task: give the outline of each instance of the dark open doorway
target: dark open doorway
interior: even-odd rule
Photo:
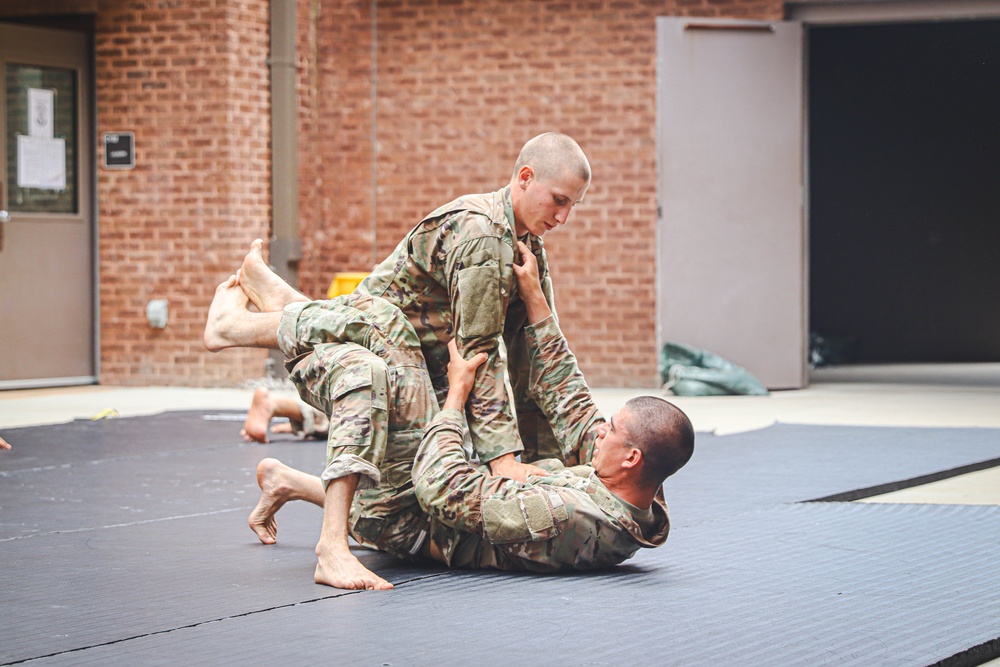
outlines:
[[[969,362],[1000,361],[1000,21],[965,22],[810,28],[808,43],[810,238],[810,329],[827,340],[828,360],[861,363],[902,362]]]

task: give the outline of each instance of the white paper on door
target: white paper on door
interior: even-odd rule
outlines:
[[[50,138],[19,135],[17,146],[17,186],[23,188],[35,188],[53,190],[66,190],[66,165],[65,140],[61,138]]]

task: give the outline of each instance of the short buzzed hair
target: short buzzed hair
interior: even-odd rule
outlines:
[[[690,460],[694,449],[694,429],[686,414],[667,400],[653,396],[641,396],[629,400],[625,405],[627,417],[624,427],[630,443],[642,452],[644,464],[640,482],[650,488],[658,487],[668,477],[674,474]]]
[[[548,132],[530,139],[523,147],[515,163],[514,178],[522,167],[526,165],[532,167],[537,178],[541,180],[559,177],[566,173],[573,173],[588,184],[591,179],[591,169],[586,156],[576,141],[567,135],[554,132]]]

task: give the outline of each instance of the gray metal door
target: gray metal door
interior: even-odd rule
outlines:
[[[804,214],[802,29],[799,23],[661,18],[657,20],[658,52],[658,189],[660,205],[658,287],[659,341],[679,341],[707,349],[749,369],[770,388],[800,388],[807,383],[807,319],[806,240]]]
[[[93,145],[90,112],[90,50],[88,36],[73,32],[0,24],[0,126],[5,130],[0,147],[0,389],[96,383],[94,226],[92,201]]]

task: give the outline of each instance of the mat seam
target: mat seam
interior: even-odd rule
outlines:
[[[91,645],[69,649],[39,656],[34,656],[10,662],[0,663],[1,666],[22,664],[34,661],[122,643],[144,638],[167,634],[177,631],[199,627],[205,625],[269,612],[339,598],[343,596],[367,592],[363,590],[344,590],[339,593],[319,597],[231,615],[167,629],[150,632]],[[439,572],[409,579],[393,584],[393,588],[420,581],[445,576],[452,572]]]

